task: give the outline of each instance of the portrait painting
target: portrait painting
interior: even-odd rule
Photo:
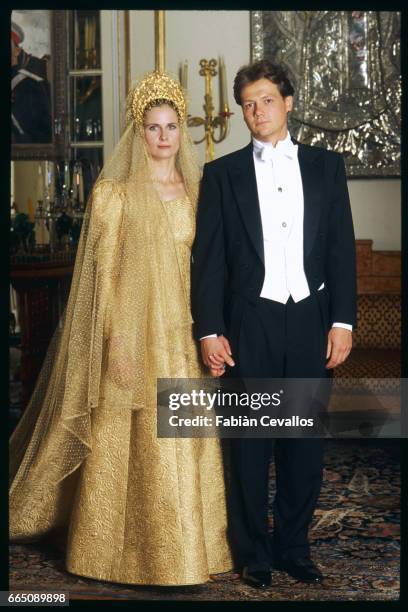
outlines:
[[[48,10],[13,10],[11,16],[11,125],[12,159],[35,158],[50,154],[50,150],[53,145],[53,120],[54,116],[53,101],[53,76],[54,70],[52,45],[53,41],[52,28],[53,12]]]

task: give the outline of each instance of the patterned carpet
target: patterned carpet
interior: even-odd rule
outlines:
[[[72,575],[65,571],[63,554],[56,549],[40,545],[11,545],[10,550],[10,590],[67,591],[72,599],[226,601],[289,601],[366,601],[399,600],[400,531],[399,527],[400,479],[398,444],[385,441],[351,441],[327,440],[326,445],[326,465],[322,490],[311,531],[312,555],[327,578],[321,585],[311,586],[297,582],[283,572],[273,571],[273,587],[259,592],[241,582],[237,574],[231,573],[215,576],[208,584],[191,587],[134,587],[97,581]],[[274,484],[272,480],[271,493],[272,499]]]

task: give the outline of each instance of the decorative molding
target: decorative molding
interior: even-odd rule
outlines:
[[[263,57],[264,53],[263,32],[262,15],[262,11],[252,11],[251,14],[251,62],[260,61]]]
[[[161,72],[165,72],[165,53],[166,49],[165,28],[165,10],[154,10],[155,28],[155,70]]]
[[[124,34],[125,56],[125,92],[127,96],[127,92],[128,93],[131,86],[131,73],[130,50],[130,19],[129,10],[124,10]]]

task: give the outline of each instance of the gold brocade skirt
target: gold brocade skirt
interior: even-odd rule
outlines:
[[[77,470],[56,485],[51,484],[46,467],[52,442],[41,451],[39,459],[45,467],[30,474],[13,489],[10,498],[10,535],[12,541],[29,542],[62,536],[66,547],[66,569],[72,573],[96,579],[127,584],[182,585],[206,583],[210,574],[230,571],[232,564],[226,533],[227,527],[226,505],[222,455],[219,440],[212,438],[158,439],[156,433],[156,403],[155,388],[151,393],[151,402],[141,411],[132,411],[114,403],[110,388],[92,414],[92,450]],[[59,443],[63,446],[70,442],[64,431],[59,430]],[[47,434],[55,440],[55,432],[51,429]]]
[[[151,408],[135,412],[112,408],[113,403],[108,396],[101,402],[92,421],[93,450],[82,465],[70,521],[67,550],[67,570],[73,573],[98,579],[122,583],[165,585],[184,585],[205,583],[211,574],[229,571],[232,565],[226,534],[227,520],[222,455],[219,439],[158,439],[156,432],[156,385],[151,390]]]
[[[77,470],[55,485],[50,478],[50,466],[71,451],[72,438],[57,418],[48,418],[45,410],[38,416],[37,427],[42,433],[42,444],[34,449],[29,471],[20,471],[13,484],[10,496],[10,536],[13,541],[33,541],[61,532],[66,535],[66,567],[69,572],[96,579],[127,584],[182,585],[206,583],[210,574],[230,571],[232,563],[227,537],[227,520],[223,457],[220,442],[217,438],[157,438],[156,375],[201,378],[203,372],[198,360],[197,347],[190,338],[176,330],[170,341],[172,349],[158,350],[157,355],[152,354],[146,386],[146,405],[136,412],[121,402],[120,390],[113,385],[106,373],[102,376],[98,406],[93,407],[90,421],[92,448]],[[31,434],[31,422],[22,426]]]

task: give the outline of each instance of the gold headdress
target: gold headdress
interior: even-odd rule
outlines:
[[[144,113],[149,106],[157,100],[164,100],[169,101],[173,104],[182,124],[186,119],[186,101],[180,84],[166,73],[155,71],[145,75],[143,79],[130,93],[127,108],[127,121],[132,120],[139,125],[143,124]]]

